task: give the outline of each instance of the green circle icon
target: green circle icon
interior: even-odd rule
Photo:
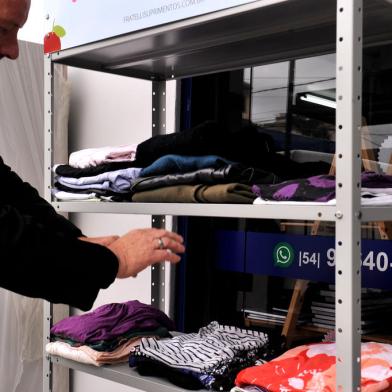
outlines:
[[[294,250],[292,246],[288,243],[284,242],[279,242],[274,248],[273,253],[274,265],[277,267],[281,268],[285,268],[289,267],[292,263],[294,259]]]

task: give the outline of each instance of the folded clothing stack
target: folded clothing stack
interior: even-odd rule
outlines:
[[[231,162],[224,158],[215,155],[193,156],[186,156],[170,154],[158,159],[149,166],[141,170],[139,178],[135,180],[131,188],[133,194],[132,200],[136,202],[185,202],[192,203],[197,202],[220,203],[252,203],[256,196],[252,192],[249,184],[258,183],[273,183],[277,181],[277,177],[272,173],[238,163]]]
[[[52,342],[46,345],[46,351],[51,354],[60,356],[77,361],[98,366],[110,363],[127,362],[129,354],[140,342],[141,337],[147,336],[157,338],[170,336],[169,331],[174,329],[174,323],[162,311],[136,300],[123,303],[115,303],[104,305],[91,312],[78,316],[69,317],[55,324],[51,330]]]
[[[137,145],[88,149],[75,152],[70,155],[69,165],[60,165],[54,169],[57,176],[55,196],[60,201],[80,200],[89,201],[116,201],[194,203],[237,203],[252,204],[256,196],[250,186],[254,184],[272,184],[289,179],[327,173],[330,165],[324,162],[314,162],[298,163],[276,152],[274,148],[273,140],[258,127],[250,123],[243,124],[234,132],[229,132],[217,123],[208,121],[195,127],[178,133],[154,136]]]
[[[328,173],[329,165],[322,162],[300,163],[295,162],[275,152],[272,139],[261,131],[257,126],[246,124],[233,133],[227,132],[221,125],[210,121],[179,133],[155,136],[139,144],[136,153],[137,160],[144,169],[140,172],[140,176],[132,185],[132,201],[138,202],[211,203],[231,203],[252,204],[256,196],[251,189],[252,184],[273,184],[285,179],[314,174]]]
[[[165,377],[182,388],[193,389],[205,388],[216,390],[226,390],[232,386],[236,375],[240,370],[256,363],[262,358],[267,349],[268,338],[265,334],[256,331],[240,329],[235,327],[221,325],[216,322],[211,322],[208,326],[201,328],[198,333],[183,334],[169,339],[164,339],[159,341],[155,338],[142,338],[139,347],[130,353],[129,361],[130,367],[136,367],[140,374]]]
[[[253,391],[257,388],[262,391],[271,392],[278,392],[315,391],[324,392],[335,391],[336,375],[336,348],[335,343],[320,343],[295,347],[277,358],[265,364],[244,369],[238,375],[235,382],[238,388],[234,388],[231,392],[247,391]],[[369,342],[361,344],[361,392],[390,391],[392,386],[392,346],[388,344]]]
[[[119,201],[126,200],[130,201],[130,187],[132,183],[139,175],[141,169],[135,160],[136,150],[137,145],[131,145],[115,147],[104,147],[77,151],[71,154],[69,158],[69,165],[58,165],[53,168],[56,175],[54,196],[60,201],[81,200],[97,201],[104,200],[109,201],[114,200]]]
[[[324,162],[296,162],[276,152],[274,142],[271,136],[266,133],[257,125],[245,121],[235,131],[230,132],[222,125],[213,121],[206,121],[192,128],[180,132],[163,135],[157,135],[139,144],[136,150],[136,158],[142,167],[146,167],[165,155],[173,154],[185,156],[195,156],[216,155],[232,162],[238,162],[246,166],[260,169],[272,173],[283,180],[328,173],[330,165]]]

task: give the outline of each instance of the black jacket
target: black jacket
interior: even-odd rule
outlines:
[[[54,303],[65,303],[86,310],[90,309],[100,289],[108,287],[114,280],[118,269],[118,261],[114,254],[105,247],[76,239],[82,235],[81,231],[70,222],[55,212],[54,208],[42,198],[34,188],[22,180],[0,159],[0,272],[0,286],[4,288],[26,296],[43,298]]]
[[[269,173],[262,170],[249,167],[237,163],[233,163],[219,168],[207,168],[185,173],[175,173],[156,176],[144,177],[137,178],[131,187],[131,192],[135,193],[167,186],[180,185],[206,184],[211,185],[232,183],[255,184],[253,183],[268,184],[274,184],[280,180],[272,173]]]

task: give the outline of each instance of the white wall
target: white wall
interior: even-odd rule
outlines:
[[[70,150],[75,150],[91,147],[137,143],[151,136],[151,85],[147,82],[105,74],[74,69],[70,69],[69,75],[72,91],[71,95],[70,138]],[[150,218],[146,216],[118,215],[105,214],[74,214],[72,218],[87,236],[96,236],[110,234],[122,234],[135,227],[150,227]],[[108,290],[102,290],[95,303],[94,307],[111,302],[119,302],[136,299],[149,304],[150,298],[150,276],[149,271],[145,271],[135,279],[118,280]],[[73,380],[73,392],[102,391],[122,392],[130,389],[76,371]]]
[[[28,19],[24,27],[19,31],[18,38],[21,40],[38,43],[42,44],[44,35],[44,0],[31,0],[31,6]]]
[[[91,147],[137,143],[151,137],[151,82],[71,68],[69,72],[69,79],[71,83],[70,134],[69,146],[71,151]],[[133,228],[151,226],[151,216],[99,214],[73,214],[72,219],[83,231],[86,235],[95,236],[110,234],[122,234]],[[102,290],[93,307],[112,302],[118,302],[136,299],[150,304],[150,270],[148,269],[134,279],[118,280],[108,290]],[[74,372],[73,377],[73,392],[108,392],[129,392],[133,389],[78,372]],[[171,83],[168,96],[172,110],[174,99],[170,99],[175,91],[175,84]],[[174,117],[168,117],[168,128],[173,129]]]

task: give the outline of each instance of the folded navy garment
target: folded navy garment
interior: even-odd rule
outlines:
[[[129,361],[130,367],[136,367],[139,374],[143,376],[160,377],[164,378],[168,380],[178,387],[183,388],[189,390],[198,390],[204,387],[197,374],[193,372],[184,370],[178,370],[154,360],[144,357],[138,357],[130,356]]]
[[[173,154],[169,154],[158,159],[148,166],[141,170],[140,175],[141,177],[145,177],[169,174],[193,172],[194,171],[206,168],[212,168],[217,169],[233,162],[215,155],[191,156],[186,156]]]
[[[203,184],[210,185],[232,183],[252,184],[257,183],[273,184],[280,180],[272,173],[235,163],[218,168],[207,168],[185,173],[177,173],[162,175],[147,177],[140,177],[134,181],[131,187],[131,192],[134,193],[168,186],[181,185],[186,185]]]
[[[240,371],[248,367],[256,365],[258,361],[256,356],[247,359],[243,358],[243,361],[234,361],[223,374],[215,375],[207,373],[198,373],[190,370],[182,369],[179,370],[171,367],[160,362],[149,358],[140,356],[136,357],[132,355],[129,358],[129,363],[130,367],[135,367],[140,375],[145,376],[161,377],[166,379],[178,387],[190,390],[198,390],[204,388],[210,390],[223,391],[227,391],[234,386],[234,382],[237,375]]]

